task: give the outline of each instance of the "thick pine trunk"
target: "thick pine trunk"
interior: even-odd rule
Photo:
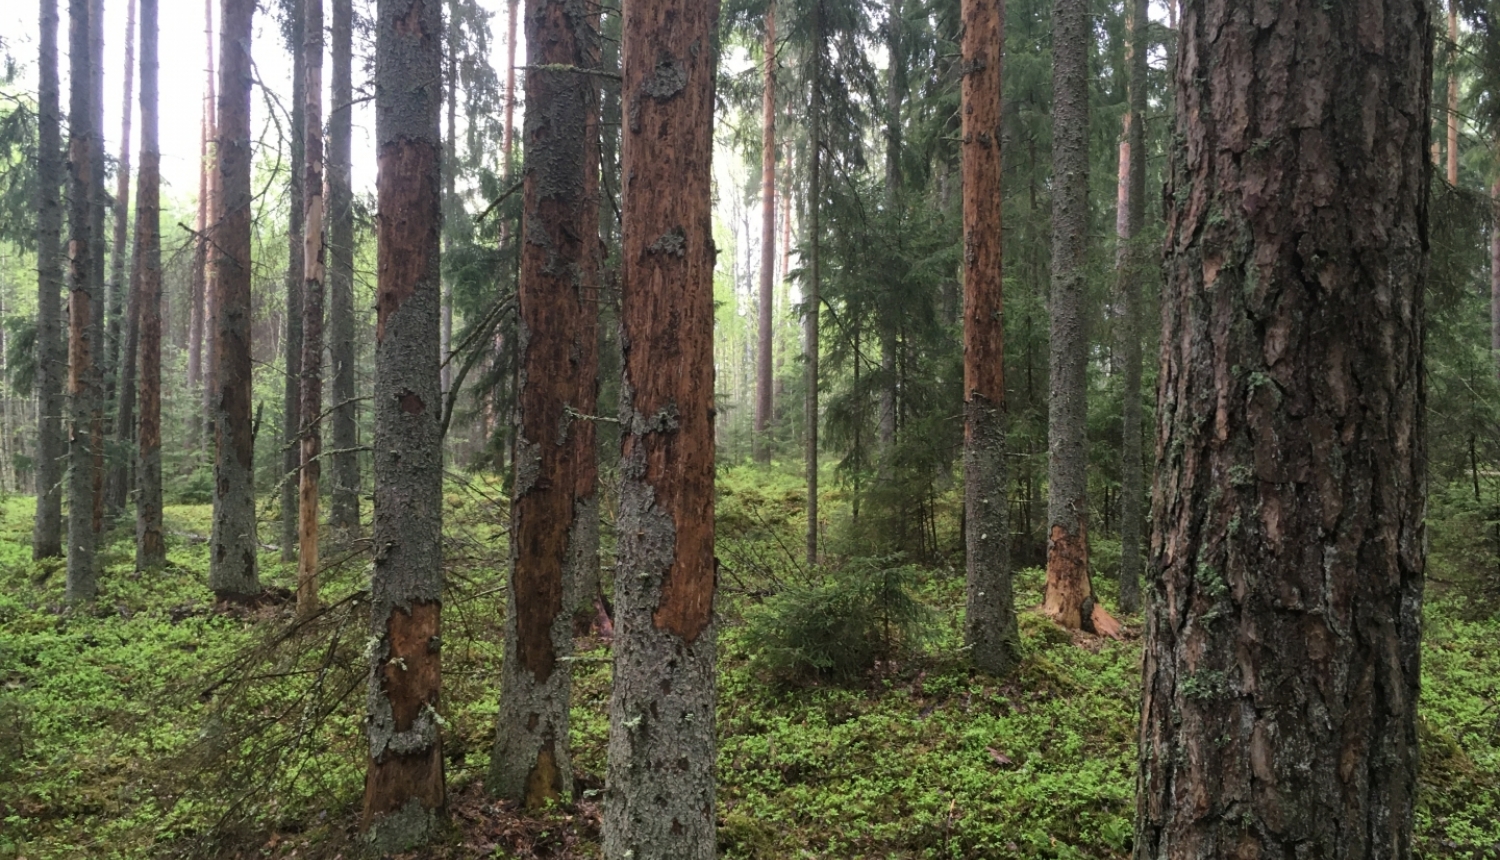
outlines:
[[[282,351],[284,370],[282,379],[283,411],[281,455],[282,463],[280,487],[280,558],[286,564],[296,559],[299,544],[301,460],[303,366],[306,260],[304,234],[309,190],[306,184],[307,152],[306,119],[307,101],[307,39],[305,6],[315,0],[290,0],[291,24],[288,45],[293,57],[290,133],[291,162],[288,183],[289,208],[287,242],[288,264],[285,274]]]
[[[160,183],[158,129],[158,0],[141,0],[140,85],[141,128],[140,169],[137,208],[135,279],[138,283],[140,413],[138,429],[139,455],[137,468],[136,563],[138,569],[156,568],[165,562],[161,459],[161,334]]]
[[[492,792],[536,810],[571,793],[572,772],[568,753],[573,609],[567,575],[571,570],[570,549],[577,533],[576,490],[580,454],[576,430],[591,423],[577,418],[582,387],[580,354],[591,350],[592,326],[582,326],[583,305],[593,298],[598,223],[596,202],[591,196],[598,164],[597,89],[593,75],[563,69],[597,70],[599,60],[596,15],[566,0],[528,0],[525,11],[527,63],[520,290],[517,463],[512,507],[510,596],[501,679],[501,713],[489,779]]]
[[[715,857],[715,626],[713,360],[713,246],[711,220],[711,160],[717,0],[638,0],[624,7],[622,90],[629,100],[623,138],[623,289],[621,313],[624,364],[620,414],[622,430],[616,590],[618,619],[603,838],[604,857],[698,859]]]
[[[97,593],[96,537],[93,525],[93,439],[90,430],[100,397],[98,372],[93,359],[98,346],[93,323],[98,304],[92,276],[93,247],[99,238],[92,229],[93,149],[99,145],[93,122],[90,23],[92,0],[69,0],[70,105],[69,110],[69,353],[69,386],[70,404],[68,496],[69,500],[66,598],[70,600],[92,600]]]
[[[821,302],[820,287],[820,245],[821,173],[822,73],[824,61],[823,0],[814,0],[812,29],[813,35],[810,113],[811,117],[809,187],[806,205],[810,228],[810,253],[804,322],[804,350],[806,381],[804,412],[806,443],[805,453],[807,529],[806,534],[806,561],[809,567],[818,563],[819,516],[818,507],[818,449],[820,333],[819,329]]]
[[[370,747],[361,826],[376,852],[396,852],[416,847],[430,839],[446,804],[439,726],[441,604],[442,600],[440,382],[439,366],[440,314],[441,157],[440,122],[442,55],[441,0],[378,0],[376,27],[378,187],[378,281],[376,341],[374,563],[371,576],[372,630],[366,724]]]
[[[1047,576],[1044,611],[1062,626],[1076,630],[1084,624],[1092,598],[1087,541],[1086,366],[1088,345],[1085,313],[1089,163],[1088,140],[1088,58],[1092,41],[1087,0],[1055,0],[1053,8],[1053,153],[1052,270],[1050,299],[1049,472]]]
[[[67,453],[62,420],[67,404],[62,391],[68,363],[62,337],[61,270],[62,201],[60,193],[65,171],[61,143],[58,41],[59,16],[56,0],[41,0],[39,10],[38,187],[37,249],[38,267],[37,342],[38,435],[36,472],[37,497],[33,536],[33,558],[38,560],[62,555],[62,500],[63,458]]]
[[[1136,613],[1141,607],[1142,532],[1145,497],[1142,433],[1142,283],[1150,264],[1150,252],[1137,240],[1145,219],[1145,114],[1147,106],[1147,54],[1148,0],[1129,0],[1130,16],[1127,23],[1127,63],[1129,67],[1129,109],[1125,115],[1121,142],[1117,231],[1118,245],[1116,259],[1117,288],[1121,307],[1120,359],[1123,366],[1121,470],[1121,564],[1119,574],[1120,609]]]
[[[254,505],[251,382],[251,132],[250,123],[252,18],[256,0],[223,0],[221,11],[217,165],[220,217],[214,237],[212,258],[217,336],[211,353],[216,361],[213,419],[217,441],[213,526],[210,548],[209,587],[221,598],[244,597],[258,593],[256,518]]]
[[[352,0],[332,0],[331,63],[328,170],[329,349],[332,366],[331,400],[332,450],[329,455],[333,483],[329,524],[345,542],[358,531],[360,522],[359,494],[361,481],[359,471],[355,367],[353,278],[353,216],[350,177],[352,130]]]
[[[1168,229],[1153,539],[1135,851],[1140,858],[1410,858],[1417,776],[1417,699],[1424,556],[1425,446],[1422,354],[1433,32],[1427,4],[1416,0],[1250,7],[1230,0],[1191,0],[1184,5],[1175,101],[1177,122],[1167,197]]]
[[[775,3],[771,0],[765,12],[765,26],[762,119],[762,234],[759,283],[755,432],[755,459],[764,464],[770,461],[770,443],[768,432],[773,415],[773,329],[774,279],[776,244],[776,138],[775,106],[776,38]]]
[[[967,588],[965,639],[975,666],[996,675],[1007,673],[1019,662],[1019,643],[1009,560],[1008,471],[1006,461],[1006,416],[1002,267],[1002,134],[1001,97],[1004,0],[963,0],[962,144],[964,263],[965,536]]]
[[[305,17],[304,54],[305,87],[304,182],[303,257],[304,263],[300,409],[302,423],[298,517],[298,566],[297,613],[308,618],[318,606],[320,450],[321,444],[323,327],[324,323],[324,197],[322,120],[323,0],[303,0]]]
[[[126,311],[134,302],[133,278],[127,282],[127,249],[131,161],[130,152],[134,81],[136,10],[135,0],[128,0],[120,141],[113,212],[113,230],[109,287],[109,317],[106,341],[109,353],[105,405],[117,405],[113,429],[118,451],[127,450],[133,428],[125,410],[134,410],[134,354],[127,342],[134,328]],[[127,501],[131,457],[109,459],[106,480],[106,510],[111,519],[123,513]]]

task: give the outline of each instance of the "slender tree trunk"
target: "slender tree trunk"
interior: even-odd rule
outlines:
[[[1491,266],[1491,339],[1492,353],[1497,364],[1497,373],[1500,373],[1500,169],[1497,169],[1497,176],[1492,191]],[[1500,139],[1496,140],[1497,157],[1500,157]]]
[[[773,417],[773,317],[776,240],[776,159],[775,84],[777,60],[775,2],[771,0],[765,14],[765,27],[762,117],[762,232],[759,291],[756,409],[755,416],[755,459],[765,464],[770,461],[769,427]]]
[[[305,203],[303,254],[305,269],[303,295],[304,306],[301,363],[301,416],[302,420],[300,477],[297,612],[300,617],[309,617],[318,607],[319,523],[319,498],[321,438],[325,243],[324,239],[323,152],[322,128],[323,0],[302,0],[305,14],[304,53],[305,91],[304,197]]]
[[[89,424],[90,444],[93,457],[91,472],[93,489],[91,525],[97,540],[104,528],[105,429],[105,381],[111,370],[110,344],[106,338],[106,317],[108,313],[108,288],[106,280],[106,234],[107,196],[105,183],[106,169],[103,102],[104,94],[103,60],[104,54],[104,0],[92,0],[90,11],[90,71],[92,79],[91,109],[93,113],[94,144],[90,147],[91,167],[90,233],[92,237],[90,271],[94,308],[90,318],[95,386],[90,402],[92,411]]]
[[[221,234],[225,227],[224,191],[222,184],[223,137],[221,102],[225,97],[222,86],[223,66],[227,61],[223,53],[222,31],[226,28],[224,0],[220,0],[219,66],[213,72],[215,79],[211,87],[214,98],[211,149],[208,174],[207,235],[208,250],[206,257],[202,317],[202,361],[205,437],[211,441],[215,451],[221,443],[216,428],[219,384],[218,352],[220,341],[218,309],[220,288],[217,282],[221,272],[217,262],[223,251]],[[292,147],[300,147],[299,137],[293,134]],[[300,111],[300,105],[293,103],[293,111]]]
[[[1007,423],[1004,370],[1001,107],[1004,0],[963,0],[962,143],[964,251],[965,538],[967,589],[965,639],[975,666],[996,675],[1008,673],[1019,661],[1019,641],[1010,570],[1006,438]]]
[[[624,132],[622,337],[625,349],[620,417],[623,429],[618,529],[616,669],[610,711],[609,760],[602,832],[604,857],[697,860],[715,857],[715,626],[713,364],[713,249],[711,222],[711,165],[717,0],[637,0],[624,7],[622,91],[630,100]]]
[[[1168,228],[1153,538],[1135,850],[1137,857],[1410,858],[1417,776],[1417,705],[1424,563],[1425,450],[1423,344],[1432,33],[1427,4],[1410,0],[1249,8],[1228,0],[1192,0],[1184,5],[1175,98],[1177,123],[1167,198]],[[1263,111],[1285,92],[1318,95]]]
[[[158,0],[140,0],[141,18],[140,94],[141,122],[140,170],[137,209],[137,251],[135,259],[140,333],[140,383],[139,454],[137,474],[138,497],[136,511],[136,568],[150,569],[165,563],[161,459],[161,280],[159,194],[160,185],[158,129]]]
[[[810,268],[804,322],[806,378],[805,412],[806,434],[805,466],[807,487],[807,509],[806,560],[810,567],[818,562],[818,439],[819,399],[818,395],[820,344],[819,326],[821,301],[820,288],[820,251],[821,165],[822,81],[824,44],[822,0],[814,0],[811,88],[811,123],[809,185],[807,206],[811,233]]]
[[[70,105],[69,110],[69,329],[69,391],[72,406],[69,433],[69,477],[68,556],[66,593],[68,600],[91,600],[97,595],[96,538],[92,521],[93,497],[93,439],[90,430],[99,395],[98,373],[93,360],[97,346],[92,319],[97,310],[91,268],[95,239],[91,214],[94,161],[91,150],[99,144],[93,124],[90,24],[92,0],[69,0]]]
[[[258,593],[256,518],[254,509],[251,369],[251,135],[250,122],[252,18],[256,0],[223,0],[221,15],[217,159],[222,215],[213,237],[213,284],[216,294],[217,344],[210,352],[216,358],[214,420],[217,442],[213,527],[210,549],[210,588],[221,598],[241,598]]]
[[[1086,362],[1088,345],[1084,305],[1088,228],[1088,59],[1091,40],[1087,0],[1053,0],[1053,143],[1052,272],[1050,302],[1049,471],[1047,583],[1043,610],[1064,627],[1075,629],[1082,627],[1092,603],[1087,534],[1086,420]]]
[[[901,108],[906,86],[906,73],[902,43],[902,0],[889,0],[887,31],[887,51],[891,59],[887,83],[885,176],[884,201],[888,215],[897,223],[903,181],[900,164],[902,141]],[[898,385],[897,354],[899,347],[899,331],[904,312],[899,295],[891,295],[881,305],[879,332],[882,376],[877,427],[882,480],[889,480],[892,455],[894,450],[898,419]]]
[[[127,25],[125,35],[125,56],[120,138],[113,212],[113,230],[110,275],[107,288],[109,312],[105,343],[108,351],[105,404],[118,406],[113,424],[114,437],[121,443],[129,443],[132,428],[123,410],[128,397],[133,412],[133,367],[127,372],[122,357],[125,351],[122,337],[130,327],[127,316],[122,332],[122,319],[131,300],[126,273],[131,160],[130,151],[134,83],[136,7],[135,0],[127,0]],[[123,512],[128,496],[129,459],[111,459],[107,464],[105,505],[108,516],[113,519]]]
[[[447,0],[448,13],[445,56],[447,73],[446,104],[446,129],[443,168],[444,190],[443,205],[445,253],[451,252],[454,239],[455,216],[461,207],[456,188],[458,169],[457,96],[459,88],[459,29],[457,25],[458,6],[455,0]],[[443,285],[440,354],[444,360],[441,369],[441,388],[445,401],[452,384],[452,364],[449,360],[453,330],[453,286],[451,277],[444,273]]]
[[[1147,56],[1148,0],[1130,0],[1130,17],[1127,24],[1127,63],[1129,67],[1129,109],[1125,115],[1120,158],[1119,199],[1117,209],[1117,287],[1121,300],[1121,353],[1123,368],[1121,470],[1121,564],[1119,576],[1120,608],[1125,612],[1137,612],[1141,607],[1140,582],[1142,563],[1141,541],[1145,496],[1142,433],[1142,281],[1149,266],[1148,252],[1137,239],[1145,221],[1145,131]]]
[[[35,477],[37,497],[33,536],[33,558],[38,560],[62,555],[62,500],[63,458],[67,454],[62,417],[67,405],[62,389],[68,367],[62,336],[61,281],[61,242],[63,215],[60,192],[65,170],[61,144],[58,38],[59,19],[57,0],[40,0],[38,139],[38,189],[37,248],[38,270],[37,334],[38,439]]]
[[[352,0],[332,0],[332,31],[328,175],[329,253],[331,264],[328,271],[330,356],[332,361],[331,414],[333,452],[330,459],[333,479],[330,525],[346,541],[359,529],[360,468],[358,455],[354,449],[358,446],[355,368],[353,281],[353,216],[350,177],[352,129]]]
[[[376,30],[378,185],[378,285],[376,342],[374,563],[371,578],[372,628],[367,724],[370,748],[361,827],[376,852],[392,853],[416,847],[430,838],[446,805],[439,725],[441,604],[442,599],[440,383],[439,362],[441,299],[440,258],[441,217],[440,126],[442,55],[442,0],[378,0]]]
[[[191,395],[207,397],[204,391],[204,349],[206,337],[206,321],[204,317],[207,301],[209,233],[213,225],[212,190],[214,167],[213,142],[215,138],[216,82],[213,42],[213,0],[204,0],[205,28],[205,92],[201,127],[199,188],[195,228],[196,232],[189,304],[188,385]],[[190,442],[196,450],[203,437],[204,422],[197,410],[191,410],[189,429]]]
[[[1459,86],[1457,70],[1458,28],[1457,0],[1449,0],[1448,19],[1448,48],[1449,66],[1447,88],[1447,180],[1450,185],[1457,186],[1459,175]]]
[[[287,564],[297,558],[297,548],[300,544],[300,522],[301,442],[303,429],[303,411],[305,280],[307,272],[305,233],[308,200],[312,192],[305,183],[308,160],[306,125],[308,104],[307,5],[317,0],[291,0],[291,23],[288,46],[293,57],[291,108],[291,167],[289,172],[288,263],[285,275],[284,336],[282,343],[283,365],[282,478],[280,484],[280,526],[281,560]],[[299,612],[301,605],[299,564]]]

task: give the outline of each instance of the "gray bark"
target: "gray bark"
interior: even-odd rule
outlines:
[[[354,451],[358,444],[355,366],[353,281],[353,216],[350,172],[352,141],[352,0],[331,0],[331,69],[328,156],[328,234],[329,351],[332,367],[331,406],[332,444],[331,467],[332,491],[329,524],[346,541],[359,530],[361,477],[358,453]]]
[[[57,0],[40,0],[38,136],[38,203],[37,236],[38,280],[37,343],[38,435],[36,473],[37,497],[32,546],[34,560],[62,555],[62,498],[63,460],[66,450],[62,419],[67,403],[62,390],[67,373],[67,359],[62,336],[61,267],[62,202],[60,192],[65,170],[60,127],[60,89],[57,45],[59,22]]]
[[[1151,253],[1137,241],[1145,219],[1145,129],[1147,57],[1148,0],[1129,0],[1130,8],[1128,59],[1130,68],[1129,101],[1120,165],[1125,174],[1119,182],[1123,199],[1117,218],[1119,249],[1117,255],[1118,286],[1121,299],[1121,353],[1123,369],[1121,469],[1121,565],[1119,575],[1120,608],[1127,613],[1140,610],[1141,542],[1145,496],[1142,433],[1142,289]]]
[[[283,359],[283,420],[281,429],[280,534],[280,558],[288,564],[297,558],[299,509],[301,406],[305,254],[303,237],[305,218],[305,158],[306,58],[304,48],[306,25],[303,9],[307,0],[290,0],[291,31],[288,37],[288,46],[293,57],[290,132],[291,161],[288,182],[289,207],[287,244],[288,258],[284,291],[282,355]]]

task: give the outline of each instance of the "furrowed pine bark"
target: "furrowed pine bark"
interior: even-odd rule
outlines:
[[[131,163],[130,152],[134,81],[136,10],[135,0],[128,0],[120,146],[116,172],[110,278],[108,284],[109,317],[105,342],[109,352],[105,404],[116,407],[113,428],[119,450],[126,450],[133,428],[125,409],[134,410],[134,352],[125,344],[134,328],[126,311],[134,301],[133,278],[127,282],[127,246]],[[113,519],[123,513],[127,499],[130,463],[128,458],[111,459],[107,463],[105,506],[108,516]],[[127,369],[125,361],[127,357],[132,365]]]
[[[216,102],[216,74],[213,45],[213,0],[204,0],[205,26],[205,91],[201,124],[199,185],[189,305],[188,386],[190,395],[198,397],[204,384],[204,348],[206,336],[206,323],[204,316],[207,295],[209,235],[213,217],[212,201],[213,149]],[[202,441],[204,422],[196,410],[190,410],[189,429],[190,442],[196,449]]]
[[[821,175],[822,72],[824,64],[823,0],[814,0],[812,14],[813,50],[811,75],[809,188],[806,205],[810,230],[809,272],[804,323],[804,350],[806,381],[804,413],[806,439],[805,460],[807,500],[806,562],[810,567],[818,563],[818,458],[819,380],[821,291],[820,286],[820,249],[821,243],[820,214],[822,194]]]
[[[1149,251],[1137,241],[1145,219],[1145,118],[1147,106],[1147,37],[1149,0],[1129,0],[1130,16],[1127,22],[1127,63],[1129,67],[1129,109],[1125,114],[1121,142],[1117,231],[1116,277],[1121,309],[1120,341],[1123,384],[1121,463],[1121,562],[1119,576],[1120,607],[1123,612],[1137,612],[1141,607],[1142,531],[1145,497],[1142,433],[1142,282],[1149,265]]]
[[[158,124],[158,0],[140,0],[141,25],[140,82],[141,138],[136,234],[137,238],[136,269],[140,341],[139,365],[140,401],[138,433],[139,451],[137,471],[136,544],[136,568],[151,569],[165,563],[161,458],[161,338],[160,171]]]
[[[324,196],[322,120],[323,0],[302,0],[305,16],[303,52],[305,77],[304,191],[305,205],[303,248],[304,265],[300,416],[302,420],[299,497],[297,614],[308,618],[318,607],[319,531],[319,498],[323,375],[322,371],[324,308]]]
[[[328,224],[329,353],[332,364],[331,406],[332,442],[331,468],[333,483],[329,522],[342,543],[349,541],[360,528],[360,478],[358,453],[355,365],[353,282],[353,214],[350,175],[352,140],[352,0],[332,0],[331,67],[328,157]]]
[[[1019,662],[1019,642],[1009,559],[1008,472],[1006,461],[1006,415],[1003,336],[1002,145],[1001,95],[1004,0],[964,0],[961,11],[963,23],[961,92],[964,250],[965,538],[967,585],[965,637],[974,666],[998,676],[1010,672]]]
[[[99,145],[93,123],[90,28],[91,0],[69,0],[70,105],[69,110],[69,332],[69,381],[70,409],[68,494],[69,500],[66,597],[71,601],[91,600],[97,595],[96,536],[93,527],[93,455],[92,420],[100,395],[97,369],[93,362],[97,344],[93,322],[97,303],[92,277],[93,244],[98,240],[91,216],[94,160],[91,149]]]
[[[288,182],[289,207],[287,241],[288,263],[285,275],[282,352],[283,364],[282,478],[280,482],[280,557],[283,564],[295,561],[300,543],[300,512],[302,407],[306,258],[305,230],[308,192],[306,184],[307,156],[306,116],[307,104],[307,22],[306,5],[313,0],[290,0],[289,13],[291,17],[288,44],[293,59],[290,127],[290,168]]]
[[[1415,0],[1254,6],[1223,0],[1185,2],[1175,88],[1176,131],[1167,191],[1168,233],[1152,536],[1135,851],[1139,858],[1410,858],[1417,777],[1417,707],[1425,545],[1426,460],[1422,348],[1427,251],[1428,158],[1433,36],[1428,4]]]
[[[769,0],[765,14],[764,65],[762,111],[762,235],[759,284],[758,334],[755,427],[755,457],[758,462],[770,463],[769,427],[773,416],[773,317],[776,240],[776,141],[775,102],[776,40],[775,1]]]
[[[588,8],[570,0],[528,0],[524,9],[527,58],[519,315],[518,433],[511,524],[511,572],[501,677],[500,716],[489,778],[491,792],[536,810],[571,793],[572,773],[568,751],[573,613],[567,579],[575,531],[577,471],[581,454],[574,431],[592,422],[577,420],[582,383],[579,356],[592,332],[579,325],[596,275],[597,205],[588,195],[598,163],[597,93],[593,74],[599,63],[598,32]]]
[[[1053,156],[1052,265],[1050,298],[1049,473],[1047,573],[1044,612],[1065,628],[1078,629],[1087,621],[1085,604],[1092,604],[1087,535],[1086,382],[1087,337],[1084,305],[1088,226],[1088,58],[1091,39],[1087,0],[1053,0]]]
[[[440,336],[441,138],[442,13],[440,0],[378,0],[376,27],[378,187],[378,273],[374,444],[375,496],[371,584],[372,632],[367,717],[369,756],[361,827],[372,850],[385,854],[418,847],[431,839],[446,806],[439,722],[442,577],[441,527]]]
[[[63,459],[67,454],[63,433],[63,412],[68,408],[63,389],[68,363],[62,337],[61,273],[62,199],[59,191],[66,174],[61,140],[58,41],[59,18],[57,0],[40,0],[39,11],[38,189],[37,244],[38,276],[37,345],[38,435],[36,472],[37,495],[32,548],[34,560],[62,556],[62,497]]]
[[[623,272],[621,326],[624,364],[620,412],[622,429],[616,589],[617,630],[602,852],[607,859],[715,857],[715,655],[713,278],[714,255],[711,224],[711,160],[717,0],[638,0],[625,6],[623,26]]]
[[[222,0],[219,59],[217,168],[220,216],[212,245],[214,300],[217,334],[212,354],[216,361],[213,420],[217,443],[209,586],[220,599],[244,598],[258,593],[256,518],[254,509],[251,369],[251,134],[250,123],[252,18],[256,0]]]

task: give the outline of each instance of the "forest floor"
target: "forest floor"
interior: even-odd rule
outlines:
[[[104,549],[100,599],[87,608],[63,605],[63,566],[30,562],[31,498],[13,497],[0,504],[0,858],[145,857],[358,857],[357,826],[366,750],[362,730],[367,612],[361,588],[368,569],[360,546],[325,551],[324,612],[300,626],[276,591],[255,608],[216,609],[206,588],[208,506],[168,507],[169,567],[157,573],[137,574],[126,528]],[[792,477],[734,468],[721,477],[719,511],[721,561],[718,797],[720,853],[723,858],[1124,858],[1130,856],[1140,651],[1138,617],[1124,642],[1067,635],[1028,609],[1021,614],[1024,662],[1012,676],[998,680],[967,669],[961,648],[962,568],[902,566],[904,586],[930,611],[916,638],[882,652],[873,666],[838,683],[815,675],[777,681],[752,632],[774,597],[811,584],[786,547],[798,547],[800,492]],[[485,797],[482,787],[495,720],[505,596],[505,507],[500,486],[476,480],[447,487],[443,737],[453,826],[429,858],[596,858],[608,719],[609,647],[597,638],[579,642],[572,712],[576,801],[531,818]],[[1430,587],[1423,654],[1422,767],[1417,826],[1419,857],[1500,857],[1500,621]],[[289,587],[295,571],[269,546],[261,559],[267,585]],[[1040,603],[1041,571],[1018,573],[1017,606]],[[262,519],[262,541],[277,532],[269,513]]]

